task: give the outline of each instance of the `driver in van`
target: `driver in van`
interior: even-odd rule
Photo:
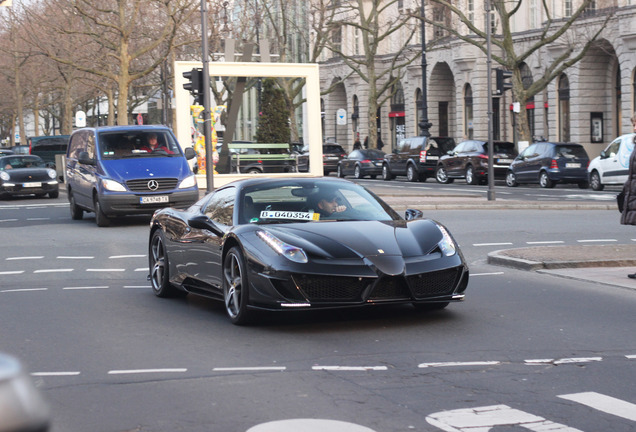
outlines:
[[[148,134],[147,137],[148,144],[141,147],[140,146],[140,150],[145,151],[149,153],[156,151],[162,151],[169,154],[174,154],[174,152],[168,149],[168,147],[164,144],[159,144],[157,134],[153,132]]]

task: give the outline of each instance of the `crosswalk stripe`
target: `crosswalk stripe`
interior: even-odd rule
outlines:
[[[636,404],[624,401],[619,399],[594,392],[583,392],[557,396],[560,398],[573,401],[585,405],[603,412],[634,421],[636,421]]]

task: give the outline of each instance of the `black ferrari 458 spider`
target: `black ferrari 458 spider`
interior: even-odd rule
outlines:
[[[149,239],[149,276],[154,293],[161,298],[187,292],[223,300],[230,320],[235,324],[242,324],[248,321],[253,310],[291,310],[408,303],[423,309],[442,309],[452,301],[463,301],[470,274],[459,248],[445,227],[435,221],[423,218],[419,210],[407,210],[405,219],[371,192],[355,183],[340,179],[312,178],[251,178],[230,183],[209,194],[186,210],[167,208],[157,211],[152,218]]]

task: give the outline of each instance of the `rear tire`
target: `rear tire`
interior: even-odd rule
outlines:
[[[520,184],[516,181],[516,177],[515,174],[511,171],[509,171],[506,176],[506,179],[505,179],[507,187],[516,187]]]
[[[477,177],[474,172],[474,169],[470,164],[466,169],[465,175],[466,183],[472,185],[477,185],[479,181]]]
[[[548,176],[548,174],[544,171],[543,170],[540,174],[539,179],[539,183],[542,188],[552,188],[556,185],[555,184]]]
[[[407,168],[406,176],[408,181],[411,182],[417,182],[419,179],[419,175],[417,171],[414,166],[415,165],[409,164]]]
[[[357,179],[362,179],[363,177],[362,172],[361,174],[361,169],[359,165],[356,165],[354,169],[354,178]]]
[[[394,177],[391,173],[387,164],[383,164],[382,171],[382,176],[383,180],[388,181],[393,179]]]
[[[345,177],[342,171],[341,165],[338,165],[337,170],[337,177],[342,178],[344,178]]]
[[[164,298],[168,297],[172,297],[180,293],[169,281],[169,262],[164,241],[164,235],[162,231],[158,229],[152,235],[149,247],[149,263],[150,279],[153,292],[156,296]]]

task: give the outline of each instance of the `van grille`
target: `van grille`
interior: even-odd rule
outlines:
[[[154,192],[174,190],[176,188],[178,180],[175,178],[157,178],[155,179],[142,179],[130,180],[126,182],[127,187],[134,192]],[[157,187],[152,189],[153,182],[156,182]]]

